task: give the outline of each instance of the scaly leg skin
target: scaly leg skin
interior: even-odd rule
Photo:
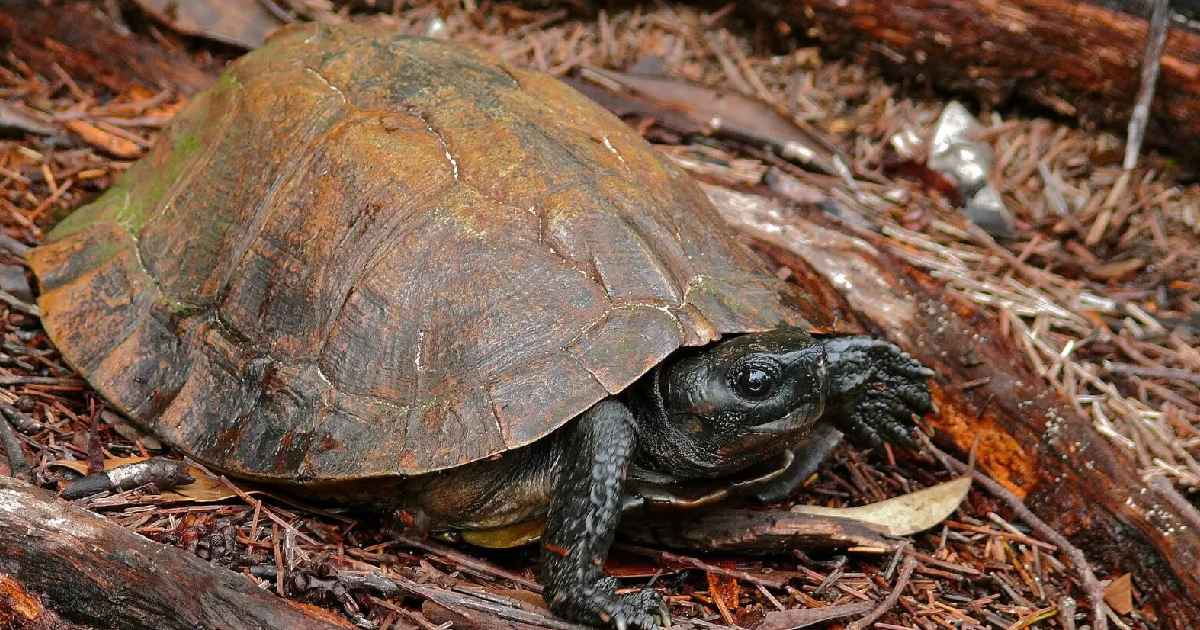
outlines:
[[[821,422],[814,428],[813,432],[804,442],[793,448],[794,459],[786,471],[778,477],[766,483],[754,493],[753,498],[760,503],[775,503],[787,499],[812,475],[835,448],[841,443],[843,436],[833,425],[827,422]]]
[[[625,629],[655,630],[669,624],[669,612],[660,595],[651,589],[625,595],[615,595],[616,580],[603,575],[602,568],[618,526],[624,481],[630,458],[636,445],[635,418],[620,402],[607,400],[599,403],[585,413],[571,426],[564,442],[557,482],[554,490],[542,543],[541,581],[545,589],[544,596],[551,609],[562,617],[591,625]]]
[[[932,411],[932,401],[926,381],[935,374],[892,344],[868,337],[848,336],[822,338],[828,360],[830,387],[827,417],[858,447],[877,447],[883,440],[911,447],[917,446],[912,436],[914,414],[920,416]]]

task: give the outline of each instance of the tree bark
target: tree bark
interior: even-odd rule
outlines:
[[[1148,24],[1142,1],[1122,0],[1129,12],[1104,7],[1082,0],[902,0],[754,0],[741,6],[757,17],[768,16],[789,23],[798,37],[818,39],[831,53],[866,60],[903,79],[928,81],[943,89],[969,93],[994,107],[1013,98],[1108,127],[1123,136],[1137,95]],[[1168,37],[1146,136],[1148,143],[1188,156],[1200,155],[1200,33],[1175,22]]]
[[[157,630],[206,628],[267,630],[278,628],[325,630],[354,627],[341,617],[317,607],[287,601],[259,588],[247,577],[207,563],[180,550],[155,543],[91,513],[60,500],[53,495],[12,478],[0,477],[0,623],[19,629],[89,627]]]
[[[939,412],[933,416],[937,443],[964,454],[976,444],[977,465],[1022,498],[1038,516],[1081,548],[1106,578],[1132,572],[1136,588],[1147,596],[1164,627],[1180,630],[1200,629],[1200,533],[1191,528],[1183,508],[1162,500],[1140,476],[1134,459],[1119,451],[1027,366],[1024,356],[1001,331],[998,322],[967,301],[947,292],[940,282],[904,262],[902,252],[880,236],[845,227],[818,210],[786,209],[773,199],[707,187],[726,220],[755,239],[759,249],[793,273],[793,277],[813,298],[806,315],[817,324],[889,338],[938,373],[932,386]]]

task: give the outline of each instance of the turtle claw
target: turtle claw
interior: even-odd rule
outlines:
[[[665,602],[657,591],[650,589],[618,596],[617,605],[617,610],[613,616],[613,622],[618,630],[627,630],[631,628],[638,630],[657,630],[670,627],[670,614]]]
[[[659,630],[670,627],[670,612],[662,596],[654,589],[645,589],[630,593],[616,594],[617,581],[611,577],[604,577],[579,598],[566,598],[550,601],[552,610],[565,617],[588,624],[619,630]]]
[[[853,406],[845,423],[845,431],[850,440],[857,446],[865,448],[879,447],[885,441],[912,448],[917,446],[913,433],[916,425],[913,421],[914,409],[896,397],[883,392],[878,392],[873,395],[865,395]]]
[[[854,409],[842,419],[838,427],[855,447],[866,449],[872,449],[881,445],[882,440],[875,427],[875,423],[864,419],[864,409]]]

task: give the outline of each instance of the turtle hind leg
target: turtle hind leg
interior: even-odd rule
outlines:
[[[654,630],[669,622],[667,609],[661,597],[651,589],[621,596],[615,593],[616,581],[603,575],[602,568],[618,527],[625,475],[636,444],[634,417],[621,403],[607,399],[597,404],[574,422],[563,444],[557,482],[554,489],[542,543],[541,580],[545,589],[544,597],[554,612],[563,617],[584,623],[624,630],[631,628]]]
[[[794,458],[787,470],[755,491],[752,498],[761,503],[775,503],[789,498],[819,467],[823,462],[842,441],[843,435],[829,422],[821,422],[815,428],[812,434],[802,443],[793,449]]]

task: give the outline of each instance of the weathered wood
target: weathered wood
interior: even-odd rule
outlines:
[[[946,89],[973,94],[994,106],[1013,98],[1043,106],[1061,114],[1099,123],[1123,135],[1137,94],[1148,25],[1141,3],[1123,0],[1130,12],[1099,6],[1085,0],[871,0],[755,0],[740,6],[758,17],[767,16],[787,22],[799,38],[816,38],[831,52],[867,60],[904,79],[918,79]],[[1146,137],[1148,143],[1189,155],[1200,154],[1200,34],[1176,23],[1168,38]]]
[[[0,476],[0,622],[16,628],[62,627],[62,623],[91,627],[157,630],[207,628],[267,630],[277,628],[324,630],[354,627],[345,620],[322,609],[285,600],[258,588],[249,578],[134,534],[117,525],[14,479]]]
[[[21,630],[82,630],[82,626],[65,622],[53,611],[47,609],[36,595],[28,593],[18,581],[7,575],[0,574],[0,627]]]
[[[979,467],[1026,500],[1027,505],[1041,518],[1084,550],[1105,578],[1133,571],[1135,586],[1147,596],[1164,627],[1185,630],[1200,628],[1200,534],[1187,526],[1188,518],[1177,505],[1161,499],[1139,475],[1135,460],[1118,450],[1027,366],[1026,361],[995,320],[970,303],[947,292],[942,284],[904,262],[902,250],[879,236],[845,227],[818,210],[785,209],[772,199],[708,187],[724,218],[758,240],[761,251],[793,271],[793,277],[817,296],[809,319],[832,324],[835,317],[839,331],[859,330],[891,339],[938,373],[932,385],[939,411],[933,418],[939,442],[963,454],[975,447]]]
[[[76,2],[47,8],[43,3],[27,0],[16,0],[10,3],[0,2],[0,51],[8,51],[44,77],[58,79],[57,65],[77,82],[101,86],[119,94],[134,84],[154,91],[168,89],[188,95],[202,89],[215,80],[215,74],[200,67],[184,53],[116,32],[109,21],[98,15],[99,3]]]

